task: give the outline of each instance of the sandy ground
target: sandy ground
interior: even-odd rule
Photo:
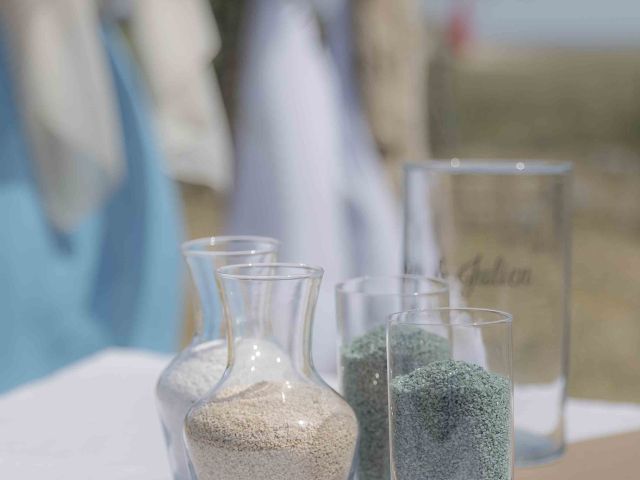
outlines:
[[[605,52],[571,51],[510,51],[482,50],[469,53],[468,57],[454,64],[450,74],[454,85],[449,100],[453,114],[449,119],[457,134],[440,148],[438,154],[492,158],[538,158],[572,160],[576,168],[574,187],[572,330],[570,394],[574,396],[640,402],[640,51]]]

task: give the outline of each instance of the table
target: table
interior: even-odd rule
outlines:
[[[635,432],[609,437],[596,439],[583,442],[570,444],[566,453],[560,460],[544,466],[536,468],[517,470],[515,480],[601,480],[605,479],[626,480],[638,480],[640,465],[640,432]]]
[[[0,478],[28,480],[34,479],[63,480],[170,480],[161,429],[155,409],[154,387],[158,375],[168,361],[168,357],[148,352],[122,349],[109,349],[68,367],[44,379],[24,386],[0,397]],[[567,422],[567,436],[571,443],[640,429],[640,406],[587,400],[570,399],[568,403]]]

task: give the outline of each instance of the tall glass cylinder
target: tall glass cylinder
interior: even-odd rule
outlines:
[[[218,270],[227,326],[229,330],[228,366],[222,380],[210,393],[191,408],[185,420],[185,437],[194,472],[199,480],[277,480],[284,479],[345,480],[351,477],[358,433],[356,416],[350,406],[323,381],[314,368],[311,350],[314,312],[323,271],[319,268],[297,264],[249,264],[225,266]]]
[[[406,272],[446,277],[450,285],[452,306],[489,306],[514,314],[514,368],[516,463],[524,466],[548,461],[562,454],[565,444],[563,414],[566,394],[569,332],[570,258],[570,190],[572,169],[570,164],[529,161],[453,161],[427,162],[406,167],[404,263]]]
[[[387,332],[389,425],[392,480],[511,480],[513,475],[513,431],[512,398],[511,316],[503,312],[480,309],[451,309],[447,308],[405,312],[391,315]],[[414,344],[416,336],[422,339],[421,345]]]
[[[386,328],[387,318],[390,314],[406,310],[444,307],[448,305],[448,289],[445,281],[417,275],[400,275],[396,276],[362,277],[348,280],[336,286],[336,297],[338,332],[338,370],[341,392],[357,414],[360,430],[359,460],[357,470],[357,480],[386,480],[390,478],[388,445],[387,371],[386,340]],[[414,341],[418,343],[422,340],[417,336]]]
[[[186,480],[191,478],[182,434],[184,418],[189,408],[211,388],[216,384],[221,377],[227,365],[227,342],[222,336],[222,309],[215,274],[217,268],[228,264],[275,261],[279,244],[277,240],[266,237],[240,236],[205,237],[185,242],[182,247],[183,255],[189,267],[191,278],[197,292],[197,314],[195,335],[189,345],[177,354],[161,374],[156,387],[157,405],[165,436],[170,464],[174,480]]]

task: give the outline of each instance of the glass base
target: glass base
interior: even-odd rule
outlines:
[[[564,454],[564,445],[553,441],[546,436],[521,430],[515,430],[515,463],[516,467],[527,467],[540,466],[555,461]]]

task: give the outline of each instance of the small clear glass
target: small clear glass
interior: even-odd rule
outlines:
[[[515,317],[514,336],[515,458],[517,466],[528,466],[548,462],[560,456],[565,448],[564,423],[569,347],[571,256],[571,164],[539,161],[454,160],[411,164],[406,167],[404,260],[406,272],[445,277],[449,283],[451,307],[488,306],[512,313]]]
[[[276,260],[279,242],[273,238],[249,236],[223,236],[202,238],[185,242],[182,246],[182,253],[187,263],[198,298],[196,330],[193,339],[183,350],[178,353],[160,375],[156,387],[157,407],[164,431],[170,464],[174,480],[187,480],[191,478],[188,459],[183,440],[183,428],[184,418],[189,408],[219,381],[227,365],[227,343],[222,334],[222,309],[215,274],[217,268],[229,264],[252,262],[271,262]]]
[[[404,312],[390,315],[387,333],[389,424],[391,471],[393,480],[511,480],[513,476],[513,431],[511,363],[511,315],[493,310],[445,308]]]
[[[222,380],[202,399],[191,408],[186,416],[184,433],[193,470],[199,480],[269,480],[292,479],[343,480],[351,478],[358,436],[357,420],[354,412],[344,400],[324,382],[314,368],[311,350],[314,312],[323,272],[320,268],[305,265],[276,263],[225,266],[217,271],[224,307],[226,324],[229,330],[228,365]]]
[[[336,301],[338,329],[338,370],[340,391],[355,411],[359,421],[360,433],[357,473],[357,480],[388,480],[390,476],[388,446],[387,367],[386,340],[386,327],[388,316],[399,311],[443,307],[448,306],[448,289],[445,281],[417,275],[398,275],[394,276],[361,277],[348,280],[336,286]]]

